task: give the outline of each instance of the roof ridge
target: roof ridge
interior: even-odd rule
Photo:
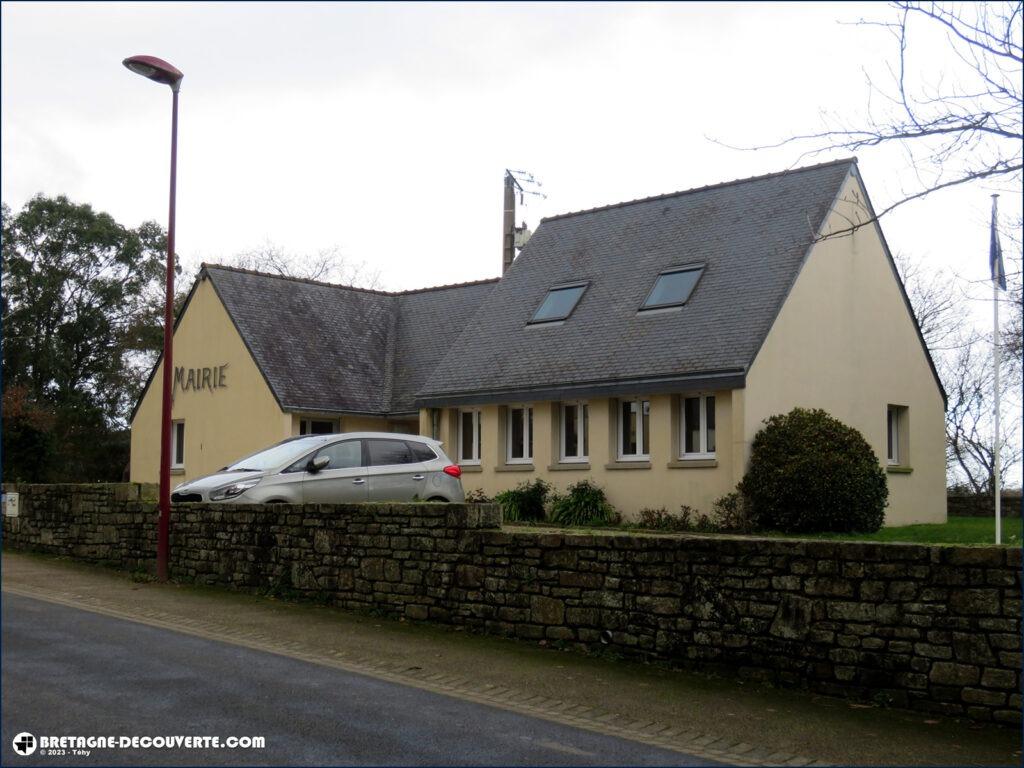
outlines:
[[[397,291],[392,291],[348,285],[255,270],[231,265],[217,264],[201,262],[201,270],[214,269],[251,275],[261,277],[284,280],[312,285],[353,291],[385,296],[401,296],[426,292],[465,287],[498,282],[500,277],[490,278],[464,282]]]
[[[846,158],[824,162],[808,166],[738,179],[667,193],[610,204],[548,216],[541,219],[541,223],[643,203],[656,201],[704,191],[757,181],[765,180],[781,176],[815,170],[834,165],[849,164],[857,165],[857,158],[854,156]]]

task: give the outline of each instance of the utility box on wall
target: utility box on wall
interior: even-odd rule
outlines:
[[[3,509],[3,514],[7,517],[19,517],[19,494],[16,492],[3,493],[0,503]]]

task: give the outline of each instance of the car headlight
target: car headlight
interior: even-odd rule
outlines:
[[[258,484],[262,478],[255,478],[240,481],[217,489],[210,493],[210,500],[223,500],[236,497]]]

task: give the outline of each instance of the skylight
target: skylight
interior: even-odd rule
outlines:
[[[586,289],[587,283],[551,288],[529,323],[542,323],[563,320],[569,317],[577,305]]]
[[[703,265],[697,265],[670,269],[661,273],[657,279],[650,293],[639,309],[643,310],[679,306],[686,302],[703,271]]]

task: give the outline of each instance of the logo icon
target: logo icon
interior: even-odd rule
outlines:
[[[20,756],[28,756],[33,754],[37,748],[37,742],[35,737],[31,733],[23,732],[14,737],[13,744],[14,749]]]

